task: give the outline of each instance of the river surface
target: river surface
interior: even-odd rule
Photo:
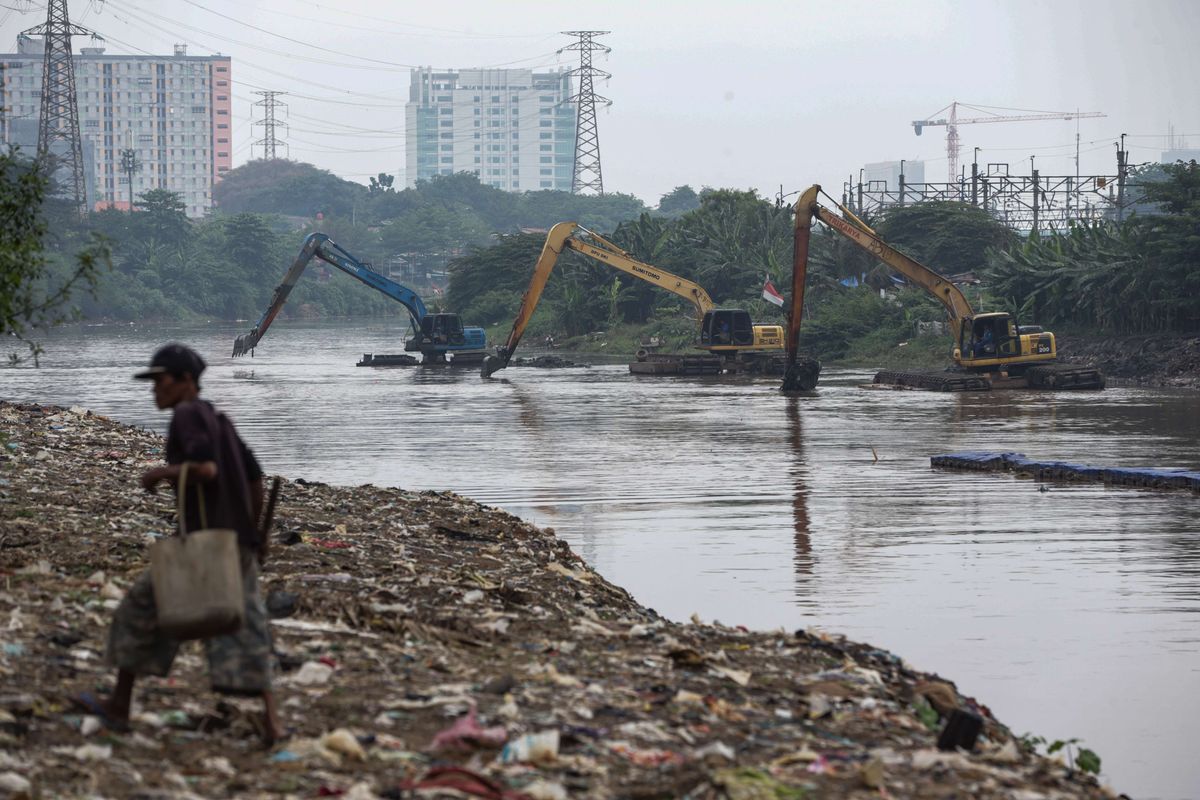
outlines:
[[[195,345],[209,360],[203,394],[229,412],[269,472],[345,485],[369,483],[413,489],[450,489],[553,528],[600,572],[664,615],[765,628],[819,628],[892,650],[920,669],[940,673],[989,706],[1012,730],[1056,739],[1079,738],[1103,758],[1103,779],[1135,798],[1200,798],[1200,498],[1190,494],[1083,485],[1040,486],[1008,475],[931,470],[929,456],[964,449],[990,449],[1092,464],[1200,468],[1200,392],[1122,388],[1082,393],[995,392],[960,395],[865,389],[869,372],[827,369],[814,396],[785,399],[773,380],[632,377],[621,363],[560,370],[511,368],[484,382],[474,370],[439,368],[356,369],[362,352],[398,352],[399,323],[277,323],[252,358],[228,358],[237,326],[74,328],[50,336],[41,368],[0,369],[0,399],[84,406],[122,421],[165,431],[169,416],[155,410],[147,385],[129,378],[159,344],[175,337]]]

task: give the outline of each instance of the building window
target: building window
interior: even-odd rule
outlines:
[[[229,152],[217,152],[217,157],[221,158],[225,158],[229,156]]]
[[[550,181],[540,181],[540,188],[552,188],[554,182]]]
[[[539,160],[540,163],[545,164],[549,164],[553,163],[553,158],[549,156],[542,156]]]
[[[553,145],[543,144],[539,146],[539,150],[545,152],[552,151]]]
[[[218,123],[217,127],[219,128],[217,129],[226,129],[229,127],[228,124],[224,123]]]
[[[539,127],[553,127],[553,121],[551,120],[539,120]]]
[[[549,168],[543,168],[539,170],[539,175],[553,175],[553,169]]]
[[[441,157],[440,163],[447,164],[453,164],[453,156],[448,157]]]
[[[440,123],[440,127],[453,127],[453,120],[442,120]]]
[[[228,101],[229,97],[226,95],[218,95],[217,98],[218,101]]]
[[[219,115],[223,115],[227,116],[229,112],[227,111],[229,110],[221,109],[217,111],[218,116]]]
[[[553,134],[549,132],[542,132],[538,134],[540,139],[549,139],[553,138]]]
[[[228,138],[218,138],[217,141],[219,144],[224,143],[228,143]]]

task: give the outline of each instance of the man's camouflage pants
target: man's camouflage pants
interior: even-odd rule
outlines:
[[[256,557],[244,547],[240,552],[245,602],[245,621],[237,632],[204,640],[212,687],[216,691],[241,694],[261,693],[271,688],[270,668],[271,644],[267,612],[258,587],[258,565]],[[156,606],[150,572],[146,570],[136,579],[116,610],[109,634],[106,657],[109,664],[137,675],[166,676],[169,672],[181,642],[166,637],[158,630]]]

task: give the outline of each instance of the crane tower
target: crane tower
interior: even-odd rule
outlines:
[[[952,183],[958,179],[958,162],[960,147],[958,125],[966,124],[1050,120],[1072,120],[1107,116],[1100,112],[1055,112],[970,105],[953,101],[952,103],[936,112],[930,118],[911,122],[917,136],[921,135],[924,127],[946,126],[947,133],[948,180]],[[960,118],[957,114],[959,106],[983,114],[982,116]],[[1022,112],[1017,114],[998,114],[997,111]],[[948,117],[937,117],[949,110]]]

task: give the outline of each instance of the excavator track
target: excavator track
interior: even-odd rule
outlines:
[[[1105,389],[1105,377],[1099,369],[1090,366],[1061,363],[1050,363],[1029,368],[1025,373],[1029,388],[1051,390],[1081,389]]]
[[[646,355],[639,354],[638,360],[629,364],[629,371],[633,374],[660,375],[719,375],[723,369],[723,362],[719,356],[703,355],[659,354],[651,353]]]
[[[935,391],[955,392],[972,391],[987,391],[992,388],[991,383],[985,376],[962,372],[945,371],[927,372],[907,372],[886,370],[878,372],[873,379],[875,384]]]

